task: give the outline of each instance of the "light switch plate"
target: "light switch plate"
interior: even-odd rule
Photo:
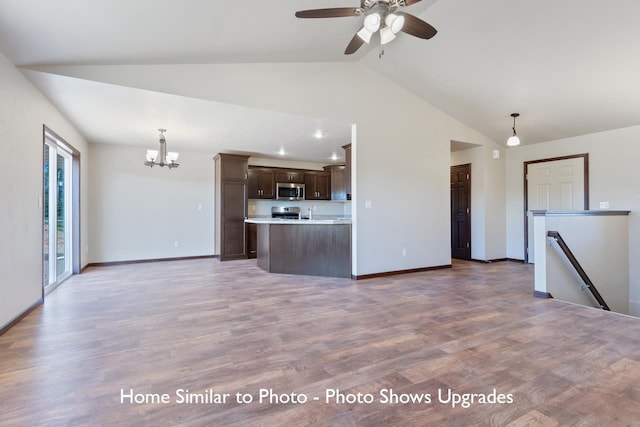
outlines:
[[[372,208],[372,201],[368,200],[366,200],[365,203],[365,208]]]
[[[600,209],[609,209],[610,206],[608,201],[604,202],[601,202],[599,203]]]

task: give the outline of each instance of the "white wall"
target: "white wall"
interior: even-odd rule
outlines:
[[[449,187],[450,141],[455,140],[481,144],[491,143],[486,137],[452,118],[396,84],[358,63],[311,63],[289,64],[260,64],[162,65],[60,67],[60,71],[72,76],[86,77],[105,82],[313,117],[332,119],[357,125],[357,139],[352,141],[355,160],[353,202],[356,258],[353,263],[357,275],[450,264],[450,236]],[[371,202],[371,208],[364,208],[366,200]],[[402,248],[406,248],[406,256],[402,256]]]
[[[214,222],[213,207],[214,169],[213,154],[203,153],[180,152],[179,162],[181,166],[175,169],[144,166],[145,148],[104,144],[91,144],[91,167],[90,175],[91,185],[90,211],[91,217],[91,240],[90,245],[91,262],[105,262],[210,255],[214,253]]]
[[[523,184],[523,162],[533,160],[584,153],[589,153],[589,192],[591,209],[599,209],[599,201],[608,201],[611,209],[632,211],[629,217],[629,240],[630,314],[640,317],[640,239],[640,192],[637,175],[637,160],[640,156],[640,126],[620,129],[507,149],[507,169],[506,173],[507,197],[506,203],[507,213],[507,257],[522,259],[524,255]]]
[[[42,208],[39,204],[43,190],[43,125],[46,125],[81,152],[81,244],[84,249],[88,240],[87,220],[88,216],[88,180],[87,143],[65,118],[42,96],[4,56],[0,54],[0,141],[0,147],[5,156],[5,163],[0,170],[0,237],[2,241],[0,248],[0,269],[2,276],[0,283],[0,328],[7,324],[39,300],[42,295],[42,220]],[[86,253],[82,251],[82,265],[87,263]]]
[[[506,241],[505,218],[505,183],[504,178],[506,161],[503,148],[491,142],[485,145],[451,153],[451,166],[471,163],[471,255],[473,259],[486,261],[504,258]],[[500,150],[500,158],[493,159],[493,150]]]

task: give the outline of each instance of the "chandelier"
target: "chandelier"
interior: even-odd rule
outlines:
[[[166,147],[166,141],[163,134],[167,129],[157,129],[160,133],[159,137],[160,149],[158,150],[154,150],[148,149],[146,153],[146,160],[143,164],[150,167],[156,166],[172,168],[176,168],[180,165],[176,162],[180,154],[176,152],[167,152]]]

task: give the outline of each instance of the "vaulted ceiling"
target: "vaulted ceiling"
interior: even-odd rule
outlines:
[[[640,124],[640,85],[636,82],[640,71],[640,1],[564,0],[425,0],[404,9],[438,28],[438,34],[429,41],[402,34],[386,46],[380,59],[378,46],[367,45],[351,57],[342,54],[351,37],[362,26],[362,18],[298,19],[293,16],[296,10],[359,5],[357,1],[322,0],[234,1],[202,0],[0,0],[0,49],[91,141],[148,146],[156,140],[158,127],[166,127],[169,148],[206,151],[235,150],[274,156],[283,148],[292,158],[324,162],[349,140],[350,125],[320,118],[302,117],[179,96],[45,72],[48,65],[181,64],[275,62],[327,62],[358,61],[497,142],[504,143],[511,130],[510,112],[521,113],[516,126],[523,143],[533,143]],[[319,143],[313,143],[313,133],[320,128],[327,136]]]

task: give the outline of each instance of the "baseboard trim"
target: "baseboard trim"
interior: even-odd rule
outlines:
[[[636,317],[640,317],[640,301],[636,300],[629,300],[629,308],[628,306],[629,311],[629,315],[635,316]]]
[[[43,304],[45,298],[41,298],[21,313],[15,317],[5,325],[0,328],[0,336],[4,335],[5,333],[18,323],[39,306]]]
[[[417,268],[413,269],[399,270],[377,273],[361,275],[352,275],[352,279],[358,280],[362,280],[383,277],[407,274],[420,272],[424,272],[443,269],[452,268],[452,264],[447,264],[447,265],[428,267]]]
[[[204,259],[213,259],[217,257],[214,255],[204,255],[202,256],[196,256],[176,257],[164,258],[148,259],[134,260],[118,261],[106,262],[90,263],[85,266],[80,272],[84,272],[87,268],[92,267],[99,267],[112,266],[133,264],[144,263],[156,262],[175,261],[187,260]]]
[[[547,292],[545,292],[534,290],[533,295],[534,297],[538,298],[547,299],[551,299],[553,298],[551,294]]]
[[[472,259],[470,260],[474,262],[485,263],[504,262],[508,261],[511,262],[524,263],[524,260],[515,259],[511,258],[498,258],[494,259],[486,260],[476,259]]]

